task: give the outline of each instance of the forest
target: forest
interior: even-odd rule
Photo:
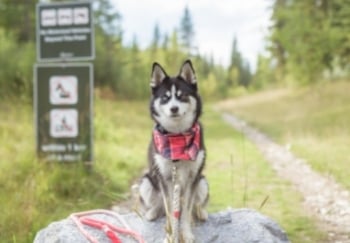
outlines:
[[[146,48],[140,49],[136,36],[130,45],[123,42],[123,34],[122,13],[113,8],[109,0],[93,1],[95,25],[95,41],[96,57],[94,61],[94,83],[96,88],[107,88],[113,91],[117,97],[124,98],[142,99],[148,96],[147,84],[151,65],[155,60],[169,67],[177,67],[185,58],[192,58],[197,68],[197,74],[202,83],[201,88],[204,96],[216,98],[223,98],[236,95],[246,91],[262,89],[274,86],[293,85],[303,85],[324,80],[330,80],[349,76],[350,36],[350,3],[346,0],[319,0],[315,1],[287,0],[281,0],[271,1],[272,14],[266,49],[266,54],[260,54],[257,59],[256,70],[252,70],[239,49],[238,36],[232,40],[232,46],[226,48],[231,54],[230,64],[226,67],[215,63],[212,57],[196,53],[191,44],[196,28],[193,23],[190,9],[185,7],[177,28],[170,33],[161,33],[158,24],[154,25],[152,42]],[[33,66],[36,61],[35,46],[35,7],[38,1],[34,0],[0,0],[0,61],[1,65],[0,76],[0,97],[13,96],[25,98],[32,98],[32,93]]]

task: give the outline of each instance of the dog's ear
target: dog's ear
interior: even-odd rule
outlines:
[[[167,75],[163,68],[159,64],[155,62],[153,65],[151,79],[150,86],[153,88],[157,87],[167,76]]]
[[[191,84],[196,85],[197,82],[195,72],[193,68],[192,64],[190,60],[186,60],[182,66],[180,70],[179,76],[183,78],[183,79]]]

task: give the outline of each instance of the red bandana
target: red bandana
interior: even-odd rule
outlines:
[[[195,160],[200,149],[200,125],[197,123],[195,123],[189,132],[181,134],[167,134],[163,133],[156,127],[153,131],[153,139],[156,151],[164,157],[173,161],[182,160],[189,160],[193,161]]]

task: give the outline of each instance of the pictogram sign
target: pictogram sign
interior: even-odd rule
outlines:
[[[94,59],[95,52],[94,45],[94,37],[93,18],[91,2],[81,2],[77,1],[72,3],[41,3],[37,5],[37,55],[38,61],[63,61],[86,60],[90,60]]]
[[[92,162],[92,97],[93,83],[92,64],[73,63],[75,64],[37,64],[34,69],[34,75],[35,121],[37,141],[36,149],[39,156],[49,161],[55,161],[70,162],[77,161]]]

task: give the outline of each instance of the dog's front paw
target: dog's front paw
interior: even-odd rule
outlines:
[[[181,228],[182,238],[183,241],[181,242],[188,243],[193,243],[195,242],[195,238],[191,230],[191,226],[188,224],[183,224]]]
[[[193,212],[194,217],[198,220],[201,221],[206,221],[208,218],[208,214],[206,210],[203,206],[199,205],[195,205]]]
[[[144,215],[144,216],[148,221],[152,221],[156,219],[157,219],[158,215],[158,214],[157,210],[153,209],[150,209],[146,211]]]
[[[191,233],[193,232],[183,232],[182,238],[184,243],[193,243],[195,242],[195,238],[193,234]]]
[[[198,220],[202,221],[206,221],[208,218],[208,214],[206,210],[203,208],[199,207],[197,208],[196,208],[195,212],[195,216]]]

